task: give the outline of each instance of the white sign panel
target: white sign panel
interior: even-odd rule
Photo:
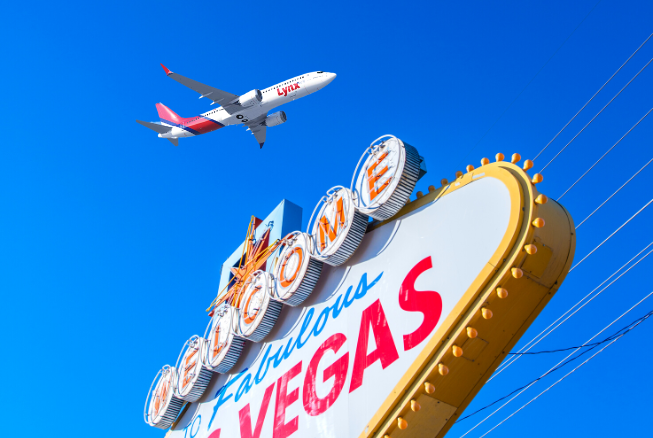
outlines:
[[[372,417],[379,409],[439,327],[496,251],[509,225],[510,195],[505,185],[496,178],[486,177],[471,183],[384,226],[367,233],[357,250],[345,264],[335,267],[325,265],[313,293],[298,308],[284,306],[278,321],[262,343],[247,343],[231,373],[214,378],[200,402],[192,405],[176,429],[170,432],[170,438],[287,438],[328,438],[359,437]],[[208,352],[212,348],[209,334]]]

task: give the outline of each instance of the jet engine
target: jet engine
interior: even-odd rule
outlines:
[[[284,111],[279,111],[267,116],[264,123],[267,127],[276,126],[285,123],[287,119],[286,115]]]
[[[243,95],[238,100],[241,106],[245,107],[249,107],[259,103],[263,100],[262,92],[258,88],[253,90]]]

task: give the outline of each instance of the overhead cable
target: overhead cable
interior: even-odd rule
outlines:
[[[547,144],[536,156],[533,160],[534,161],[546,150],[551,143],[557,139],[557,138],[569,125],[584,109],[603,89],[631,59],[649,40],[653,36],[652,32],[646,39],[628,58],[612,75],[599,89],[581,108],[563,127]]]
[[[631,327],[635,326],[652,315],[653,315],[653,311],[651,311],[644,316],[632,322],[628,325],[619,330],[613,334],[602,340],[597,342],[582,345],[578,346],[566,347],[558,349],[550,350],[546,350],[534,352],[514,353],[507,353],[510,355],[532,355],[549,354],[563,352],[573,350],[578,350],[583,348],[592,347],[596,347],[611,341],[623,335],[623,332],[631,329]]]
[[[650,247],[653,243],[652,241],[643,249],[617,270],[588,294],[580,300],[542,331],[521,348],[518,352],[527,351],[547,336],[553,331],[577,312],[580,308],[549,332],[545,334],[548,330],[575,308],[580,305],[597,290],[636,258]],[[599,248],[649,205],[651,201],[636,213],[589,253],[578,263],[570,269],[570,272]],[[491,381],[518,359],[518,357],[514,357],[503,363],[487,381],[486,383]],[[648,165],[653,159],[652,159],[620,188],[597,208],[595,212],[611,198]],[[595,296],[588,301],[588,302],[597,297]],[[640,261],[629,268],[630,269]],[[603,291],[602,289],[597,296]],[[588,216],[583,222],[589,218]],[[586,302],[581,308],[587,304]]]
[[[556,200],[559,201],[580,181],[610,152],[637,126],[653,111],[652,107],[636,124],[632,126],[629,130],[592,165],[583,175],[579,178],[563,193]]]
[[[586,221],[593,215],[611,199],[641,172],[653,161],[653,157],[629,179],[611,195],[600,205],[582,221],[576,226],[576,230]]]
[[[653,60],[652,57],[628,82],[624,87],[620,89],[600,111],[573,137],[550,161],[540,170],[540,173],[544,171],[570,144],[601,114],[632,82],[640,75]]]
[[[549,374],[560,368],[559,366],[571,362],[567,360],[577,352],[574,351],[568,355],[563,359],[539,377],[520,389],[518,393],[466,432],[459,438],[462,438],[470,433],[520,395],[537,382]],[[586,343],[593,341],[598,336],[634,309],[651,296],[653,292],[651,292],[637,303],[589,339]],[[512,393],[476,411],[469,415],[457,421],[461,421],[484,410],[509,396],[515,392],[514,390]],[[593,350],[593,348],[581,353],[581,355]]]
[[[653,245],[653,241],[608,277],[589,293],[575,304],[562,315],[532,339],[517,352],[517,354],[529,351],[536,345],[572,317],[580,310],[596,298],[618,280],[626,273],[633,268],[648,256],[653,250],[649,251],[648,253],[615,279],[597,293],[593,295],[599,289],[646,250]],[[488,383],[495,378],[518,360],[521,356],[517,356],[511,358],[499,367],[492,376],[486,383]]]
[[[643,211],[653,202],[653,197],[649,202],[638,211],[625,222],[596,247],[568,271],[571,272],[590,256],[599,248],[605,243],[609,240],[625,226],[639,214]]]
[[[614,343],[618,340],[624,336],[629,332],[626,332],[615,339],[607,345],[573,369],[571,371],[533,398],[519,408],[480,437],[478,438],[483,438],[502,424],[527,406],[562,381],[581,367],[587,363]],[[649,313],[636,325],[629,330],[629,331],[633,329],[638,325],[642,323],[646,319],[648,319],[653,313]]]

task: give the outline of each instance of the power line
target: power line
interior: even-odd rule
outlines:
[[[605,243],[609,240],[625,226],[639,214],[643,211],[653,202],[653,197],[649,202],[632,216],[623,224],[603,241],[598,245],[589,253],[568,271],[571,272],[590,256],[599,248]]]
[[[628,82],[618,93],[614,95],[606,105],[584,126],[563,148],[541,169],[540,173],[544,171],[570,144],[601,114],[635,79],[639,76],[653,60],[653,58],[651,58]]]
[[[593,296],[592,295],[600,288],[651,246],[653,242],[651,242],[643,249],[618,269],[578,302],[521,348],[517,353],[521,353],[530,350],[573,316],[584,307],[600,295],[624,275],[651,254],[652,250],[650,251],[615,279]],[[522,356],[517,356],[509,359],[503,366],[498,369],[486,383],[488,383],[495,378],[518,360]],[[568,316],[567,315],[579,305],[582,305]],[[563,319],[559,324],[554,325]]]
[[[583,307],[603,292],[605,289],[602,290],[570,315],[550,331],[544,335],[549,329],[580,305],[598,289],[604,284],[617,274],[651,246],[653,242],[651,242],[627,262],[618,269],[588,294],[575,304],[562,315],[522,347],[519,351],[529,350],[570,318]],[[589,253],[578,263],[570,269],[569,273],[611,238],[651,203],[650,202],[636,213]],[[628,181],[609,197],[586,218],[581,223],[585,222],[590,217],[604,205],[617,193],[645,168],[649,165],[652,159],[629,179]],[[501,365],[486,383],[491,381],[521,357],[517,356],[509,359]],[[629,270],[641,261],[640,259],[636,264],[630,267]]]
[[[653,32],[646,39],[628,58],[612,75],[599,89],[581,108],[563,127],[547,144],[536,156],[533,160],[534,161],[546,150],[551,143],[557,139],[557,138],[569,125],[584,109],[603,89],[631,59],[648,41],[653,35]]]
[[[460,437],[461,438],[467,435],[491,417],[537,382],[543,378],[561,367],[570,362],[569,358],[575,354],[575,351],[568,355],[563,359],[538,378],[534,380],[527,385],[514,391],[510,394],[480,409],[469,415],[458,420],[459,422],[482,411],[513,394],[517,391],[519,392],[489,415],[482,420]],[[589,339],[586,343],[590,342],[630,312],[651,296],[653,292],[651,292],[637,303]],[[594,347],[581,353],[578,357],[591,351]]]
[[[629,129],[626,133],[595,162],[591,167],[567,189],[557,200],[558,201],[563,197],[579,182],[610,152],[637,126],[653,111],[652,107],[638,122]]]
[[[606,343],[615,339],[616,338],[621,336],[624,330],[629,330],[629,327],[636,325],[650,316],[653,315],[653,311],[651,311],[643,317],[639,318],[628,325],[619,330],[615,333],[604,339],[598,342],[591,343],[578,346],[568,347],[552,350],[546,350],[535,352],[513,353],[507,353],[510,355],[533,355],[548,354],[568,351],[571,350],[578,350],[582,348],[595,347]]]
[[[459,423],[485,410],[499,402],[504,400],[519,391],[525,390],[532,385],[545,377],[550,374],[562,368],[566,365],[576,360],[591,351],[594,348],[591,348],[581,353],[575,357],[558,364],[554,367],[550,369],[539,377],[533,380],[527,384],[515,389],[511,392],[502,397],[479,409],[466,416],[461,418],[455,422],[455,424]],[[473,430],[474,429],[470,429],[467,433],[461,436],[461,438]],[[479,423],[477,426],[481,424]]]
[[[570,362],[579,358],[584,354],[607,342],[611,342],[589,358],[548,388],[491,429],[482,436],[486,435],[526,406],[588,362],[627,333],[653,314],[653,312],[649,312],[646,316],[629,325],[631,326],[626,332],[619,334],[622,330],[600,342],[588,344],[556,350],[534,352],[508,353],[517,356],[515,360],[525,354],[540,354],[567,351],[571,349],[574,351],[545,374],[521,389],[524,389],[518,394],[463,435],[464,437],[481,424],[500,410],[535,383],[545,376]],[[537,155],[536,160],[549,146],[602,90],[630,60],[648,41],[653,35],[652,33],[630,56],[601,87],[565,125],[554,137]],[[544,171],[599,115],[617,98],[653,60],[653,58],[643,67],[639,71],[575,136],[544,166],[540,172]],[[653,109],[652,108],[632,127],[598,160],[575,182],[557,199],[560,199],[563,197],[579,182],[640,123],[648,116]],[[643,207],[595,248],[573,267],[570,270],[570,272],[578,266],[626,225],[653,202],[653,199]],[[601,291],[585,303],[567,318],[550,331],[543,337],[536,342],[539,342],[601,293],[609,287],[626,273],[649,255],[651,250],[647,254],[630,267]],[[636,173],[614,193],[609,197],[586,218],[578,225],[580,226],[595,213],[646,167],[653,161],[652,159]],[[630,309],[590,339],[593,339],[640,304],[652,294],[652,292]],[[603,284],[607,281],[653,244],[652,241],[645,249],[641,251],[602,283]],[[510,396],[519,388],[510,394],[475,412],[459,420],[461,421]],[[514,102],[514,100],[510,105],[484,135],[474,147],[475,148],[483,139]],[[578,350],[586,347],[590,347],[589,349],[572,359],[565,362],[566,359],[575,354]],[[575,307],[589,296],[601,286],[600,285],[591,292],[574,306]],[[573,307],[561,317],[562,318],[574,308]],[[554,321],[545,331],[555,323]],[[560,367],[556,366],[564,362]],[[494,375],[488,382],[495,377]]]
[[[572,370],[560,379],[551,385],[539,394],[533,398],[499,423],[478,438],[482,438],[484,437],[506,421],[542,395],[549,390],[554,386],[555,386],[566,378],[606,349],[618,340],[625,336],[626,332],[620,336],[615,339],[607,345]],[[629,330],[633,329],[642,322],[646,319],[651,316],[651,312],[636,325]]]
[[[507,398],[514,394],[516,391],[522,391],[513,398],[513,399],[526,390],[535,383],[548,375],[580,357],[595,348],[594,347],[582,352],[576,358],[568,359],[576,352],[573,352],[567,356],[553,367],[536,379],[521,387],[516,389],[505,396],[500,398],[478,410],[458,420],[456,423],[460,422],[482,411]],[[653,294],[653,291],[620,316],[607,326],[600,331],[587,341],[588,342],[592,340],[627,314],[638,306]],[[512,399],[500,408],[475,426],[463,435],[462,436],[466,435],[491,416],[503,407],[512,401]]]
[[[586,15],[551,56],[542,66],[532,78],[505,109],[490,127],[470,150],[466,154],[460,162],[464,162],[469,155],[482,141],[507,112],[523,93],[531,84],[541,72],[572,36],[601,2],[603,0],[599,0]]]
[[[632,180],[650,164],[653,160],[652,158],[628,180],[611,195],[589,215],[582,221],[579,224],[576,228],[577,229],[586,221],[593,215],[611,199]]]

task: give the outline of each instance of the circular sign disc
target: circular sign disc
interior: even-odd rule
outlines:
[[[176,419],[184,403],[182,399],[178,398],[175,394],[177,375],[175,367],[165,365],[157,374],[153,383],[154,390],[151,389],[146,400],[145,411],[145,421],[150,425],[162,429],[168,429]]]
[[[406,204],[415,186],[419,176],[420,160],[416,149],[395,137],[391,137],[378,144],[374,145],[365,151],[366,158],[362,166],[356,175],[353,189],[356,195],[358,210],[378,220],[386,220],[393,216]]]
[[[193,402],[197,401],[203,394],[211,379],[212,375],[211,371],[203,365],[202,356],[206,346],[206,340],[194,334],[184,345],[176,365],[177,371],[176,395],[186,401]]]
[[[284,244],[274,271],[274,288],[277,298],[285,304],[292,306],[297,306],[309,296],[318,281],[323,263],[311,257],[310,238],[306,233],[294,232],[284,238]]]
[[[204,350],[202,354],[202,359],[204,364],[208,369],[218,373],[225,373],[231,369],[235,364],[240,356],[244,343],[244,339],[234,335],[235,319],[235,309],[230,306],[223,306],[215,311],[214,315],[208,326],[205,335],[207,338]]]
[[[355,251],[361,242],[367,228],[368,216],[358,211],[354,204],[350,190],[342,187],[335,187],[328,191],[326,200],[320,201],[318,214],[309,231],[314,243],[314,254],[317,259],[333,266],[337,266],[345,262]]]
[[[249,340],[256,342],[261,341],[270,332],[278,317],[282,307],[281,303],[271,299],[271,295],[272,279],[270,274],[260,270],[251,274],[243,286],[242,293],[239,306],[240,314],[238,325],[239,329],[239,333]]]

